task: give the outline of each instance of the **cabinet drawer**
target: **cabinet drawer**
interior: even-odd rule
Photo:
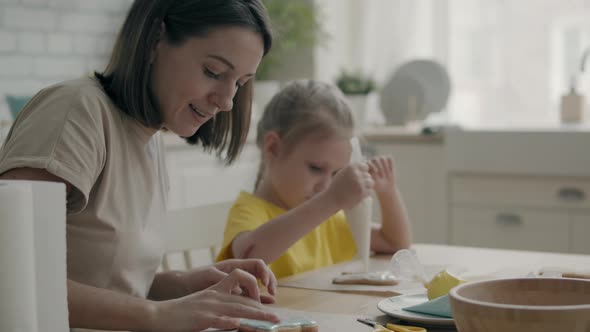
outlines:
[[[571,249],[573,253],[586,254],[590,254],[590,213],[585,215],[576,215],[572,216],[572,244]]]
[[[510,210],[487,208],[454,207],[452,211],[452,243],[456,245],[475,246],[510,249],[533,250],[557,252],[569,252],[569,216],[564,213],[556,213],[548,212],[538,213],[526,210]]]
[[[516,207],[525,207],[570,208],[578,208],[583,209],[590,208],[590,180],[585,179],[563,178],[512,177],[506,176],[481,176],[461,175],[451,177],[451,190],[453,203],[458,204],[497,205]]]

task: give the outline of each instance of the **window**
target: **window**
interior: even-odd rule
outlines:
[[[576,14],[574,15],[566,15],[553,23],[550,43],[551,47],[551,98],[554,103],[558,103],[562,94],[568,90],[572,85],[576,86],[578,90],[587,95],[590,93],[590,64],[587,59],[582,63],[582,59],[584,52],[588,50],[590,46],[590,14]],[[585,68],[584,73],[581,72],[583,64]]]
[[[590,13],[590,3],[572,0],[523,0],[519,1],[497,0],[450,0],[449,22],[450,56],[449,67],[455,88],[450,110],[457,122],[478,125],[515,123],[524,125],[557,123],[560,97],[568,90],[570,79],[579,66],[581,54],[590,44]],[[580,88],[590,97],[590,67],[579,84]]]

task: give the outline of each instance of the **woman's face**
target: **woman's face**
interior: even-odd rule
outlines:
[[[231,111],[233,107],[233,98],[240,87],[253,77],[263,56],[264,50],[263,39],[259,33],[243,27],[221,27],[210,30],[204,37],[192,37],[180,46],[171,45],[166,39],[160,40],[156,46],[152,60],[151,88],[157,99],[163,114],[163,126],[182,137],[191,137],[198,128],[221,111]]]

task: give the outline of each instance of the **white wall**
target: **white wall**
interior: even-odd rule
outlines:
[[[6,94],[21,95],[30,95],[45,86],[63,80],[77,77],[94,70],[102,70],[108,60],[115,37],[124,19],[132,0],[0,0],[0,97]]]
[[[323,80],[333,81],[342,69],[357,70],[373,75],[379,83],[386,81],[398,65],[412,58],[418,57],[435,59],[446,64],[448,53],[447,31],[448,21],[448,0],[363,0],[315,0],[321,9],[323,26],[329,37],[315,52],[315,78]]]
[[[561,68],[568,59],[564,58],[564,42],[553,42],[555,29],[562,21],[577,17],[587,22],[590,15],[590,2],[586,0],[524,0],[518,1],[476,0],[315,0],[324,10],[324,25],[330,36],[326,44],[315,51],[315,78],[332,81],[342,69],[360,69],[373,75],[379,83],[384,82],[398,65],[413,58],[432,58],[447,66],[450,73],[453,89],[448,109],[452,120],[468,126],[543,125],[557,123],[559,97],[567,90],[567,73]],[[590,75],[587,70],[581,88],[586,97],[590,96]],[[588,36],[579,42],[582,49],[588,46],[590,35],[590,22],[585,31],[580,32]],[[573,57],[576,67],[581,51]]]
[[[554,67],[570,59],[555,58],[555,54],[563,53],[563,45],[552,43],[553,29],[557,23],[572,16],[585,14],[586,20],[590,15],[590,2],[583,0],[543,0],[511,1],[467,0],[451,0],[450,38],[451,46],[451,60],[450,67],[458,94],[455,110],[460,117],[475,123],[485,124],[496,123],[500,125],[517,122],[521,124],[557,122],[559,96],[567,90],[567,82],[561,80],[563,73],[556,71]],[[576,65],[582,52],[574,57]],[[558,88],[554,83],[556,80],[562,83]]]

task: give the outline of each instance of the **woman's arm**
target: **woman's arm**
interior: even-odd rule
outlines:
[[[140,330],[146,328],[145,323],[153,316],[154,308],[149,301],[120,294],[107,290],[91,287],[69,280],[67,284],[68,292],[68,304],[70,327],[101,329]],[[43,169],[27,168],[15,168],[0,175],[0,179],[9,180],[28,180],[39,181],[60,182],[65,184],[67,195],[71,193],[72,185],[60,178]]]
[[[374,189],[379,202],[382,220],[381,227],[374,228],[371,233],[371,249],[378,253],[393,253],[401,249],[409,248],[411,244],[411,240],[409,220],[401,195],[395,184],[392,158],[386,157],[378,157],[373,159],[369,162],[371,175],[375,181],[375,185]]]
[[[292,209],[280,216],[267,222],[255,230],[239,234],[232,242],[232,253],[235,258],[258,258],[263,260],[267,263],[271,263],[279,257],[296,242],[341,209],[345,209],[353,206],[370,193],[373,183],[368,173],[368,166],[364,164],[351,164],[337,174],[328,189],[318,194],[313,198]]]
[[[163,301],[182,297],[194,292],[187,278],[185,271],[168,271],[157,273],[155,276],[149,291],[148,298],[149,299],[157,301]]]
[[[173,271],[158,273],[153,282],[148,297],[149,299],[161,301],[173,299],[185,296],[208,288],[220,282],[235,270],[242,270],[253,276],[260,281],[262,285],[266,287],[268,294],[263,294],[254,297],[262,303],[274,303],[274,296],[276,292],[277,283],[276,278],[265,262],[259,259],[229,259],[212,265],[195,268],[187,271]]]
[[[86,328],[108,330],[149,331],[156,319],[156,307],[155,302],[122,294],[112,291],[89,286],[69,280],[67,281],[68,295],[68,300],[69,322],[71,328]]]
[[[234,329],[238,327],[240,318],[256,319],[277,322],[278,317],[264,309],[260,303],[253,298],[257,296],[258,285],[255,277],[244,271],[237,269],[229,274],[219,282],[207,289],[177,299],[157,302],[85,285],[68,280],[68,304],[70,328],[85,328],[105,330],[126,330],[130,331],[155,332],[165,331],[176,332],[203,331],[208,328],[227,329]],[[255,294],[248,298],[238,295],[231,295],[235,289],[247,289],[249,294]]]
[[[240,318],[278,321],[277,317],[263,308],[259,301],[258,287],[256,277],[240,269],[228,273],[222,272],[217,277],[210,280],[200,275],[196,280],[207,285],[209,289],[172,300],[158,302],[135,297],[113,291],[86,285],[67,279],[67,295],[70,327],[106,330],[124,330],[149,332],[166,331],[177,332],[205,330],[210,327],[222,329],[238,328]],[[27,180],[61,182],[65,184],[67,193],[71,193],[72,187],[69,183],[43,169],[25,168],[16,168],[8,171],[0,175],[0,179],[11,180]],[[155,278],[156,287],[164,292],[158,297],[167,298],[187,292],[183,289],[184,278],[179,277],[183,274],[165,273]],[[248,294],[250,298],[231,294],[235,288],[249,290]]]
[[[50,173],[44,169],[28,168],[17,168],[7,171],[0,175],[0,179],[7,180],[28,180],[37,181],[60,182],[66,184],[66,193],[69,195],[72,189],[72,185],[66,181],[59,177],[55,175]]]

